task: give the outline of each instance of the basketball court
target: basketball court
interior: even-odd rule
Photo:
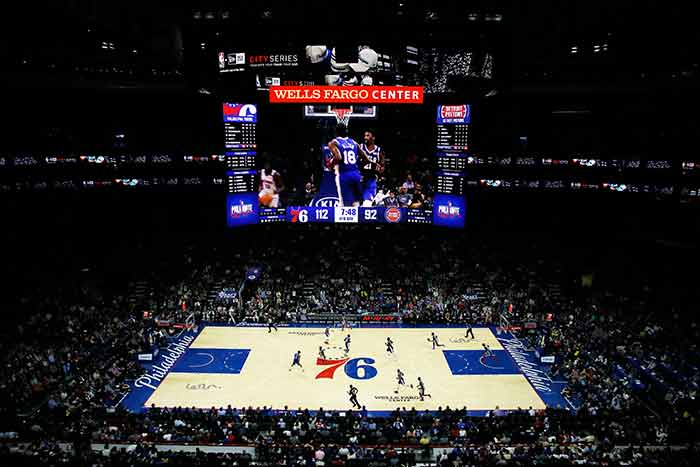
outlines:
[[[442,407],[461,408],[466,406],[470,411],[526,408],[545,409],[545,402],[508,350],[504,349],[491,327],[474,328],[474,339],[465,338],[465,328],[433,328],[369,327],[342,332],[340,328],[332,328],[330,340],[326,340],[323,327],[281,327],[269,334],[266,327],[205,326],[182,352],[141,407],[227,407],[269,407],[274,409],[297,408],[344,410],[351,409],[348,393],[351,384],[358,388],[358,401],[369,411],[385,412],[401,407],[432,410]],[[293,354],[299,349],[303,368],[291,367]],[[424,381],[426,397],[422,401],[417,390],[418,376]],[[385,343],[388,336],[393,340],[395,352],[388,354]],[[397,385],[397,368],[405,374],[405,385]],[[433,349],[431,331],[437,335],[441,346]],[[485,357],[482,344],[487,344],[493,352],[493,357]],[[352,338],[346,355],[344,339],[349,334]],[[323,347],[326,359],[319,358],[319,347]]]

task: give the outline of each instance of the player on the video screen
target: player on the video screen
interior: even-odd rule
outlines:
[[[338,191],[336,185],[336,176],[338,173],[338,166],[334,164],[334,158],[333,154],[328,146],[324,145],[322,148],[322,173],[320,182],[316,193],[310,205],[323,205],[320,203],[334,203],[332,204],[326,204],[326,206],[335,205],[338,195]]]
[[[371,162],[362,166],[361,170],[362,178],[362,189],[363,199],[362,206],[369,207],[373,205],[373,201],[377,193],[377,185],[378,175],[383,172],[384,168],[385,154],[381,147],[375,145],[375,134],[374,130],[369,129],[364,132],[364,141],[361,146],[362,150],[364,151]]]
[[[284,188],[283,182],[280,173],[271,168],[271,163],[266,160],[264,167],[260,172],[260,184],[259,201],[261,206],[275,208],[279,207],[279,194]]]
[[[336,138],[329,142],[328,146],[333,155],[333,164],[337,167],[336,184],[339,200],[339,206],[345,207],[354,206],[358,206],[362,200],[362,191],[361,176],[358,164],[372,164],[367,155],[361,147],[348,134],[347,126],[339,124],[336,127]]]

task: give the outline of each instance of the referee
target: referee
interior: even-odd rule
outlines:
[[[475,339],[472,327],[468,322],[465,335],[465,339],[466,338],[471,336],[471,339]]]

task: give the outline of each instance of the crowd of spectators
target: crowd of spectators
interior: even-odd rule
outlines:
[[[270,463],[292,465],[339,465],[359,461],[389,466],[406,460],[398,450],[403,446],[444,446],[445,452],[437,461],[442,465],[500,465],[592,463],[615,465],[645,465],[677,458],[667,449],[640,456],[639,451],[614,449],[616,445],[683,445],[697,441],[697,325],[681,308],[662,313],[650,289],[635,293],[581,288],[560,262],[536,248],[516,255],[509,248],[466,247],[455,240],[431,243],[424,232],[402,232],[400,239],[379,231],[335,230],[308,231],[270,246],[242,242],[234,252],[210,246],[188,249],[179,257],[153,263],[143,296],[134,301],[127,290],[103,289],[77,281],[70,294],[25,296],[17,305],[27,316],[2,338],[0,435],[11,443],[32,443],[12,450],[12,457],[31,453],[38,466],[56,464],[68,453],[58,452],[55,441],[138,444],[141,448],[129,453],[115,448],[92,454],[94,465],[158,465],[241,465],[250,459],[153,451],[150,443],[248,444],[256,446],[256,457]],[[556,356],[551,375],[569,382],[565,393],[577,406],[536,411],[527,408],[513,413],[492,412],[489,417],[470,417],[460,408],[444,408],[436,414],[417,413],[408,406],[385,418],[368,417],[360,411],[343,417],[333,412],[275,412],[267,408],[151,409],[144,414],[128,414],[116,404],[140,370],[134,354],[167,341],[167,331],[155,324],[160,320],[181,322],[191,313],[200,321],[304,321],[319,313],[336,317],[366,314],[394,314],[406,323],[496,323],[505,315],[512,326],[535,321],[536,329],[517,332],[526,344]],[[224,285],[243,293],[229,300],[217,300],[215,292]],[[243,273],[252,266],[262,267],[262,277],[247,282]]]

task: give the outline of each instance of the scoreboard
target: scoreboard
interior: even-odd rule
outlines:
[[[256,165],[256,151],[252,150],[245,151],[233,151],[225,153],[227,167],[230,169],[237,169],[254,168]]]
[[[256,174],[256,170],[238,170],[227,172],[229,193],[244,193],[256,191],[256,185],[255,180]]]
[[[438,105],[436,109],[436,131],[435,150],[437,171],[436,172],[436,190],[433,220],[434,224],[452,227],[464,227],[466,203],[464,198],[465,188],[465,172],[470,144],[471,105],[466,104],[459,105]]]
[[[282,199],[279,207],[271,207],[269,202],[262,203],[259,197],[260,175],[258,169],[256,132],[258,121],[257,106],[253,104],[223,103],[223,117],[227,191],[227,224],[232,227],[262,223],[292,223],[296,224],[317,223],[358,224],[430,224],[461,228],[465,225],[466,205],[464,196],[465,186],[465,173],[469,155],[470,105],[437,105],[435,153],[434,190],[423,205],[417,208],[393,206],[341,206],[330,197],[321,196],[306,206],[285,205]]]
[[[257,108],[255,104],[223,103],[224,142],[227,171],[227,225],[236,226],[258,223],[257,178],[257,143],[256,139],[257,113]]]
[[[225,141],[225,149],[237,149],[233,151],[225,151],[227,170],[226,174],[228,181],[228,192],[232,194],[237,193],[252,193],[256,191],[256,178],[257,174],[256,167],[257,144],[255,135],[257,122],[257,107],[251,104],[223,103],[223,114]]]
[[[468,145],[469,135],[469,124],[437,124],[437,130],[436,147],[438,150],[453,151],[461,151],[465,152],[469,149]]]
[[[436,192],[441,193],[462,196],[464,193],[465,180],[463,172],[451,171],[445,171],[439,170],[436,177],[437,183]]]
[[[225,143],[226,149],[256,149],[256,139],[257,107],[253,104],[224,103],[223,108]]]
[[[437,164],[438,169],[449,170],[464,171],[466,168],[468,160],[467,153],[454,153],[442,151],[438,151],[436,154]]]

